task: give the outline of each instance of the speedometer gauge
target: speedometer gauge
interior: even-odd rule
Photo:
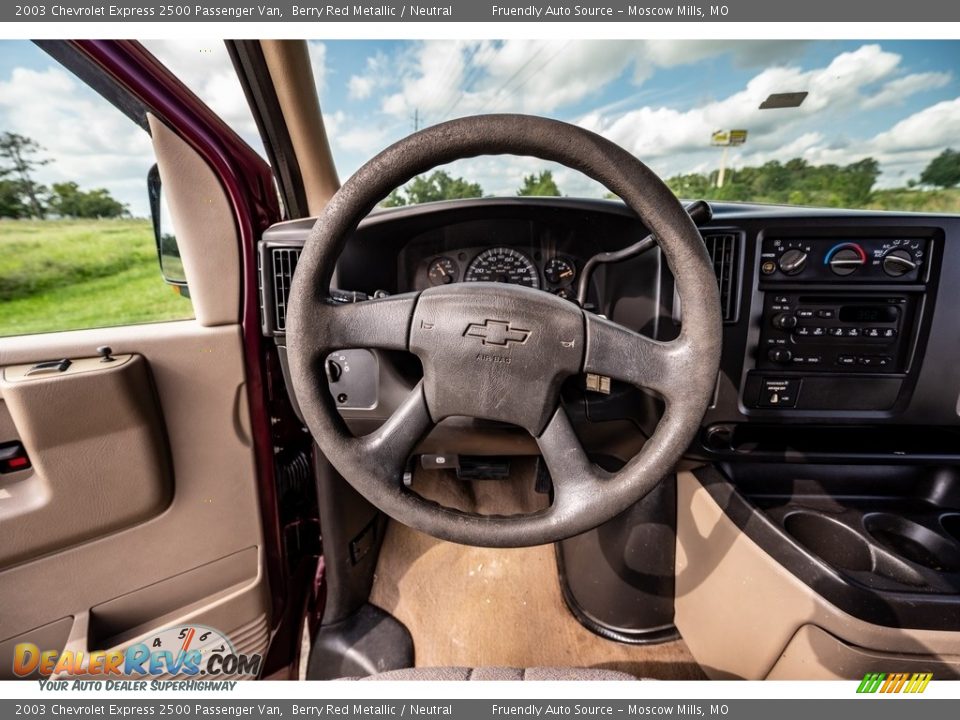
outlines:
[[[469,282],[484,281],[498,282],[521,285],[533,288],[540,288],[540,281],[538,271],[531,260],[524,254],[511,248],[497,247],[485,251],[480,254],[469,264],[464,279]]]

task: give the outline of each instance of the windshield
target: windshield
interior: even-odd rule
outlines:
[[[713,41],[439,40],[435,41],[312,41],[312,64],[339,174],[344,179],[380,150],[414,130],[449,119],[477,113],[520,112],[554,117],[593,130],[625,147],[659,173],[680,197],[834,207],[960,212],[960,81],[960,41]],[[457,162],[399,188],[383,204],[398,205],[450,198],[495,195],[558,195],[605,198],[606,190],[576,172],[531,158],[486,157]]]

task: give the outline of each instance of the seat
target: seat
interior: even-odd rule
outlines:
[[[498,667],[472,668],[468,667],[428,667],[393,670],[355,679],[379,681],[383,680],[394,681],[580,681],[632,681],[637,679],[626,673],[610,670],[594,668],[562,667],[557,668],[547,667],[522,668]]]

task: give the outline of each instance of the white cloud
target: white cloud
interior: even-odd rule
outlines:
[[[311,69],[313,74],[318,96],[322,96],[327,84],[328,69],[326,59],[326,45],[318,41],[310,41],[308,45],[311,64]]]
[[[143,42],[146,48],[218,115],[256,149],[262,152],[262,146],[253,117],[223,40],[196,38],[185,38],[174,40],[148,40]]]
[[[950,72],[927,72],[907,75],[893,80],[887,83],[874,95],[865,99],[862,105],[863,109],[872,109],[894,104],[900,104],[909,97],[921,92],[946,86],[952,78]]]
[[[718,129],[747,128],[750,134],[748,141],[751,150],[779,149],[789,142],[798,125],[815,117],[819,120],[830,114],[856,104],[861,97],[861,91],[892,73],[900,61],[900,56],[883,51],[878,45],[866,45],[855,51],[840,54],[826,67],[804,72],[797,68],[777,67],[764,70],[750,80],[744,89],[725,98],[685,110],[663,107],[647,106],[628,111],[614,117],[591,113],[581,119],[580,124],[601,134],[622,145],[642,159],[654,159],[703,150],[707,147],[711,133]],[[759,110],[760,103],[772,92],[809,91],[807,99],[798,109]]]
[[[889,130],[878,134],[867,146],[872,150],[885,154],[908,151],[942,149],[956,142],[960,135],[960,97],[953,100],[941,102],[920,111],[897,123]]]
[[[350,99],[361,100],[369,98],[375,90],[381,89],[391,83],[391,62],[387,55],[381,51],[377,51],[374,55],[367,58],[364,74],[352,75],[348,81],[348,95]]]
[[[348,85],[350,99],[366,99],[372,94],[375,84],[373,78],[366,76],[351,76]]]
[[[132,212],[142,215],[147,213],[146,173],[154,161],[149,135],[119,111],[86,87],[63,69],[53,67],[40,71],[20,67],[13,70],[8,79],[0,79],[0,128],[32,138],[43,148],[38,157],[52,161],[35,172],[36,179],[45,184],[75,180],[84,189],[105,187],[120,201],[129,204]]]
[[[550,113],[595,94],[629,69],[634,84],[641,85],[658,69],[696,63],[706,58],[729,54],[734,64],[741,67],[776,65],[794,57],[805,42],[761,41],[757,42],[723,41],[686,42],[646,40],[541,40],[475,41],[423,41],[405,50],[393,65],[395,91],[384,97],[381,110],[397,117],[408,117],[415,109],[426,115],[431,123],[474,113],[504,111]],[[354,77],[349,80],[350,93],[366,91],[375,77],[384,86],[391,69],[380,61],[377,72],[363,75],[363,85],[354,86]]]
[[[601,45],[542,41],[476,45],[468,63],[483,69],[482,79],[463,84],[461,70],[448,64],[445,76],[437,47],[420,47],[414,55],[402,92],[389,97],[383,108],[403,118],[422,83],[434,88],[431,108],[456,100],[457,114],[506,109],[545,113],[597,91],[629,68],[642,80],[647,69],[700,60],[722,52],[737,53],[733,62],[744,65],[768,63],[740,91],[687,109],[651,104],[631,107],[625,98],[581,117],[578,122],[624,146],[663,175],[716,169],[719,152],[708,144],[712,130],[745,127],[750,133],[748,144],[731,152],[731,165],[740,166],[801,156],[813,163],[849,163],[873,155],[885,169],[881,184],[902,183],[905,175],[916,174],[935,153],[960,138],[960,110],[954,102],[935,104],[871,138],[856,140],[843,136],[857,125],[864,111],[925,90],[942,87],[952,79],[949,73],[922,73],[900,76],[902,57],[873,43],[838,55],[822,67],[806,70],[773,62],[781,58],[773,44],[730,43],[610,42]],[[486,193],[513,193],[522,174],[552,166],[562,190],[568,194],[601,194],[599,187],[578,173],[530,159],[482,159],[456,163],[464,175],[481,183]],[[806,102],[797,109],[759,110],[760,103],[773,92],[808,91]],[[351,126],[351,139],[360,138],[357,127]],[[639,91],[633,101],[642,102],[645,92]],[[461,77],[459,90],[452,80]],[[551,52],[563,62],[553,62]]]

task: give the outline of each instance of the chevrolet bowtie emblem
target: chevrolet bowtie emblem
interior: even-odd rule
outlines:
[[[481,338],[483,345],[507,346],[511,343],[525,343],[530,335],[530,331],[511,327],[508,322],[492,320],[486,320],[483,324],[471,323],[464,332],[464,336]]]

